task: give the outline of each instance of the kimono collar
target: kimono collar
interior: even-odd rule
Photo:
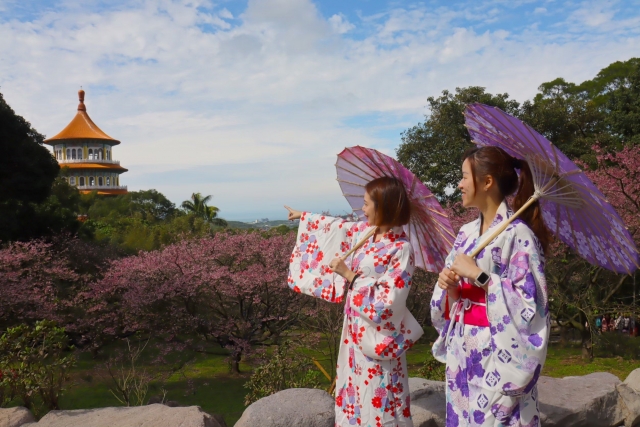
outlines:
[[[485,233],[486,234],[493,229],[499,225],[504,221],[512,216],[513,212],[504,199],[497,209],[495,217],[489,227]],[[481,233],[482,215],[481,213],[477,221],[477,228],[478,234],[480,237]]]
[[[393,227],[386,232],[381,236],[381,240],[385,240],[393,242],[394,241],[401,237],[404,232],[404,231],[402,226],[395,226],[397,227]],[[371,237],[371,238],[373,242],[374,236]],[[371,226],[368,223],[367,226]]]

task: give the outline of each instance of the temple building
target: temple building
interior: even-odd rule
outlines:
[[[119,176],[128,170],[121,166],[119,161],[113,160],[112,151],[113,147],[121,142],[105,134],[91,119],[87,113],[84,99],[85,91],[79,90],[79,102],[76,117],[59,133],[43,142],[53,147],[54,155],[61,167],[69,167],[69,172],[67,177],[69,184],[76,186],[83,193],[89,193],[94,190],[100,195],[115,195],[127,193],[127,187],[120,185]]]

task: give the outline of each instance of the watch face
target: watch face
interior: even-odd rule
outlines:
[[[479,283],[486,284],[488,281],[490,277],[487,273],[483,272],[478,276],[477,280]]]

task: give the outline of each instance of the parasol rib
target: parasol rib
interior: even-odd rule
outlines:
[[[343,158],[339,158],[339,160],[343,161],[349,164],[363,172],[365,174],[369,176],[373,179],[378,178],[370,173],[371,172],[366,171],[356,164],[348,159]],[[343,167],[339,166],[344,170],[345,170],[349,171]],[[338,162],[336,162],[336,167],[338,167]]]

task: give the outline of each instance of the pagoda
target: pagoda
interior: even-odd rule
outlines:
[[[118,195],[127,193],[127,186],[120,186],[119,175],[128,170],[121,166],[119,161],[113,160],[112,153],[112,147],[121,143],[104,133],[91,119],[87,113],[84,101],[85,92],[81,89],[78,93],[79,97],[79,103],[76,116],[72,120],[60,133],[44,141],[47,145],[52,145],[54,154],[61,167],[69,168],[67,179],[70,185],[76,186],[83,195],[95,191],[100,195]]]

